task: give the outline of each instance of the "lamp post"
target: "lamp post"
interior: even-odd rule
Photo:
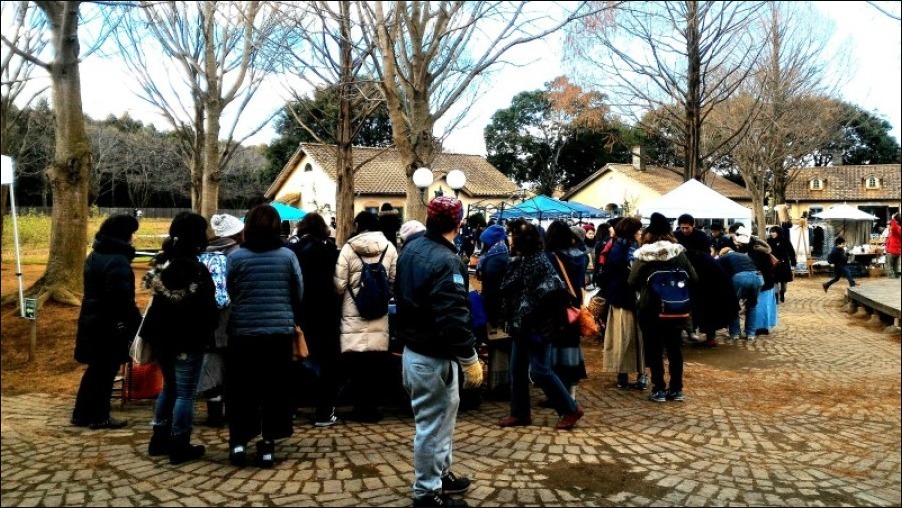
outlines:
[[[456,169],[451,169],[446,176],[446,180],[449,185],[454,191],[455,197],[459,197],[459,192],[466,184],[467,178],[463,171]]]
[[[427,167],[420,167],[413,173],[413,181],[415,185],[419,190],[419,195],[421,202],[424,206],[428,206],[425,200],[425,194],[426,190],[433,181],[433,177],[431,169]]]

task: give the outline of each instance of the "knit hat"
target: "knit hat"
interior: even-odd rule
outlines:
[[[222,238],[229,237],[236,235],[243,231],[245,225],[237,218],[228,214],[218,214],[212,216],[210,221],[212,229],[216,237]]]
[[[735,241],[740,244],[747,244],[750,242],[751,232],[745,226],[740,226],[735,232]]]
[[[570,229],[574,234],[576,236],[581,240],[579,241],[584,241],[586,236],[586,230],[579,226],[574,225],[570,227]]]
[[[670,223],[665,216],[656,212],[650,216],[650,223],[646,230],[648,233],[659,235],[664,235],[671,232],[671,228]]]
[[[583,223],[582,227],[587,233],[590,231],[595,231],[595,226],[592,222],[588,222],[584,224]]]
[[[453,230],[455,226],[459,224],[463,217],[463,207],[461,201],[456,198],[449,196],[441,196],[435,198],[429,202],[427,209],[427,229],[434,230],[443,233]]]
[[[506,232],[505,228],[499,225],[492,225],[485,230],[480,237],[480,241],[487,247],[492,246],[501,241],[506,237]]]
[[[420,221],[416,220],[410,220],[402,224],[401,228],[399,233],[402,240],[405,241],[412,235],[421,231],[425,231],[426,227]]]
[[[115,214],[104,220],[96,234],[97,237],[104,236],[118,239],[127,242],[131,240],[131,235],[138,230],[139,224],[136,218],[131,215],[125,214]]]

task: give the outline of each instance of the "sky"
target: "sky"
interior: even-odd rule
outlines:
[[[893,126],[891,134],[899,141],[902,122],[902,65],[900,23],[885,16],[864,2],[814,2],[815,7],[835,23],[834,44],[847,43],[853,56],[849,68],[834,71],[849,76],[841,89],[842,99],[854,103],[887,119]],[[518,48],[508,59],[519,64],[506,66],[496,72],[484,94],[471,104],[464,121],[445,138],[444,147],[446,151],[483,155],[487,154],[482,132],[497,110],[509,107],[511,100],[517,93],[544,88],[545,83],[564,73],[561,63],[559,39],[553,38]],[[84,61],[82,70],[84,111],[94,119],[103,119],[111,113],[118,116],[127,111],[135,118],[156,124],[161,129],[168,128],[151,107],[136,97],[129,89],[130,78],[114,62],[93,57]],[[259,124],[273,110],[283,103],[287,95],[281,85],[261,91],[238,128]],[[275,135],[274,128],[268,126],[247,141],[251,143],[268,143]],[[440,130],[443,126],[441,120],[437,126]],[[110,83],[120,83],[111,88]]]

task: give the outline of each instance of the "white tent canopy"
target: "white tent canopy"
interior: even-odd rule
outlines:
[[[877,217],[844,203],[844,204],[835,205],[825,211],[811,215],[815,218],[827,220],[829,224],[834,227],[835,236],[843,236],[850,246],[867,245],[869,241],[870,234],[874,221]]]
[[[813,214],[812,217],[823,219],[857,220],[876,220],[879,218],[863,211],[862,211],[857,208],[844,203],[839,205],[834,205],[827,210],[819,213]]]
[[[752,213],[750,209],[739,204],[698,181],[691,179],[656,200],[640,206],[638,210],[643,217],[648,217],[655,212],[660,213],[670,219],[675,219],[684,213],[692,215],[695,219],[720,219],[726,225],[729,219],[740,221],[749,226],[752,221]]]

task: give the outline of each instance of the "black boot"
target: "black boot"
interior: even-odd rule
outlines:
[[[223,427],[224,423],[223,408],[223,402],[220,400],[208,399],[206,403],[207,407],[207,418],[205,422],[205,425],[210,427],[219,428]]]
[[[259,468],[270,468],[274,466],[274,450],[275,444],[273,440],[262,439],[256,443],[256,462]]]
[[[155,456],[168,455],[170,452],[171,426],[167,424],[161,425],[153,425],[153,433],[148,446],[148,456]]]
[[[170,463],[176,465],[195,460],[203,456],[206,448],[202,445],[190,445],[190,433],[185,433],[177,436],[172,436],[170,452]]]

